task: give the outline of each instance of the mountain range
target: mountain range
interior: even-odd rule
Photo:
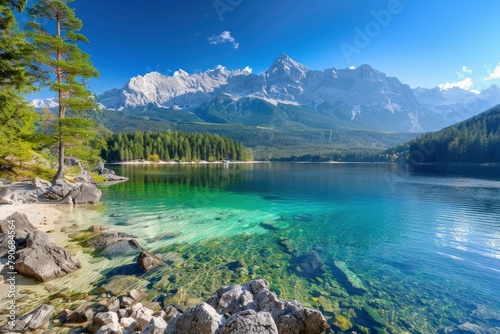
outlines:
[[[248,68],[241,70],[229,70],[222,66],[203,72],[190,74],[180,69],[170,76],[155,72],[132,78],[123,88],[109,90],[96,98],[103,109],[135,113],[147,110],[153,110],[172,115],[176,122],[203,122],[272,128],[355,129],[389,132],[421,132],[437,130],[472,116],[500,103],[500,88],[495,85],[477,94],[457,87],[448,90],[419,88],[412,89],[395,77],[390,77],[368,65],[343,69],[311,70],[282,53],[266,71],[256,75]],[[44,107],[44,101],[34,101],[36,107]]]

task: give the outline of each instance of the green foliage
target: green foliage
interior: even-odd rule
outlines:
[[[150,154],[149,156],[148,154],[147,160],[153,162],[159,162],[160,160],[160,158],[158,154]]]
[[[249,161],[253,159],[252,151],[240,144],[236,142],[232,139],[206,133],[187,133],[178,131],[154,132],[149,131],[145,132],[137,131],[133,133],[122,133],[109,136],[107,140],[107,149],[102,151],[102,157],[107,161],[126,161],[144,159],[151,161],[169,161],[173,160],[190,162],[195,160],[218,161],[225,159],[234,160]]]
[[[88,160],[91,159],[94,152],[88,149],[89,143],[97,137],[86,125],[87,120],[74,116],[66,119],[66,112],[81,112],[97,109],[92,93],[87,90],[86,80],[95,77],[99,77],[99,73],[93,66],[90,60],[90,56],[82,51],[78,46],[79,42],[88,42],[87,38],[78,32],[83,26],[82,21],[76,17],[73,9],[67,5],[73,0],[39,0],[28,10],[29,16],[35,20],[28,23],[29,35],[31,42],[36,48],[34,59],[47,79],[42,83],[58,94],[58,112],[59,120],[53,134],[59,143],[59,156],[58,163],[59,167],[54,179],[64,178],[64,164],[65,148],[69,149],[66,153]],[[55,33],[51,34],[51,30],[36,21],[43,20],[53,21],[55,28]]]
[[[437,132],[426,134],[412,141],[409,145],[407,160],[412,164],[415,165],[422,163],[439,163],[450,162],[473,163],[500,163],[500,105],[485,112],[465,121]]]

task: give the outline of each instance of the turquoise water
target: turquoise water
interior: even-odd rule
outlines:
[[[187,305],[194,300],[203,299],[217,287],[260,277],[266,278],[281,297],[295,299],[308,306],[321,309],[331,325],[331,332],[340,330],[335,324],[335,316],[343,315],[352,322],[351,331],[378,333],[449,333],[465,323],[476,325],[485,333],[500,333],[500,191],[500,180],[432,175],[413,175],[393,165],[272,163],[249,165],[181,165],[112,166],[117,174],[129,177],[131,181],[103,188],[103,203],[106,207],[105,223],[136,236],[141,245],[168,260],[169,266],[143,275],[150,289],[158,291],[160,301]],[[318,255],[324,270],[305,272],[299,265],[313,252]]]

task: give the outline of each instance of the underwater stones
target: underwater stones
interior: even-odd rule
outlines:
[[[84,323],[92,320],[94,316],[94,312],[90,309],[85,309],[83,310],[78,310],[73,312],[67,316],[67,322],[70,323]]]
[[[129,291],[133,289],[141,289],[147,286],[149,283],[148,281],[132,276],[118,275],[111,278],[107,283],[102,285],[98,290],[97,293],[110,292],[113,296],[118,296],[125,291]]]
[[[102,249],[111,245],[115,244],[120,241],[125,240],[127,241],[135,238],[135,236],[120,232],[108,232],[87,240],[87,244],[89,247],[93,247],[97,249]]]
[[[298,251],[297,250],[293,248],[291,239],[285,238],[281,238],[276,242],[285,253],[290,254],[296,256],[298,255]]]
[[[142,270],[147,271],[152,269],[158,266],[162,263],[161,259],[160,259],[153,254],[149,252],[145,251],[142,251],[139,256],[137,262],[138,265]]]
[[[0,327],[0,331],[3,332],[5,328],[7,332],[29,332],[41,327],[45,323],[47,322],[55,311],[54,306],[44,304],[39,307],[16,320],[14,326],[7,325]]]
[[[483,332],[480,326],[467,322],[468,323],[464,323],[458,326],[458,330],[460,333],[467,334],[482,334]]]
[[[102,225],[94,225],[90,227],[89,227],[88,231],[90,232],[97,233],[101,233],[110,229],[110,227]]]
[[[219,332],[221,334],[278,334],[278,330],[271,315],[266,312],[256,312],[253,310],[247,310],[231,315]]]
[[[360,278],[355,274],[348,268],[346,263],[342,261],[334,261],[335,266],[345,277],[344,281],[348,284],[349,284],[348,288],[357,292],[366,292],[367,290],[364,286]]]
[[[247,264],[242,260],[238,260],[230,262],[226,265],[228,269],[236,272],[237,271],[245,270],[247,268]]]
[[[316,251],[310,251],[309,253],[300,255],[292,259],[292,269],[297,275],[302,276],[308,278],[315,278],[324,275],[326,272],[326,267]]]
[[[349,320],[349,319],[342,315],[336,315],[335,318],[335,322],[332,324],[337,327],[342,331],[346,331],[353,327],[352,323]]]
[[[259,224],[259,225],[265,229],[272,231],[284,230],[290,227],[290,223],[288,221],[284,220],[279,220],[277,221],[266,221]]]
[[[380,316],[380,315],[375,309],[370,306],[366,304],[365,304],[362,309],[364,312],[368,317],[370,321],[376,324],[384,326],[388,323]]]

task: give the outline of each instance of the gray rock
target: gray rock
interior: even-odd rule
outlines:
[[[236,314],[243,311],[252,310],[256,312],[266,312],[270,314],[273,319],[280,334],[318,334],[323,332],[327,327],[327,323],[321,312],[306,308],[296,301],[289,302],[280,298],[273,292],[269,290],[269,284],[266,280],[260,279],[245,284],[221,288],[206,301],[221,314]]]
[[[92,326],[93,332],[97,332],[108,325],[118,325],[118,329],[119,328],[119,324],[118,315],[114,312],[102,312],[97,314],[94,318]],[[106,333],[108,332],[104,332],[102,333]]]
[[[106,308],[108,312],[117,312],[120,308],[120,301],[118,298],[114,297],[112,297],[108,302],[108,303],[106,306]]]
[[[124,309],[119,309],[115,312],[117,312],[118,316],[120,319],[123,318],[128,318],[130,314],[128,310]]]
[[[229,313],[231,314],[239,312],[248,309],[257,310],[257,306],[254,300],[252,292],[249,284],[247,284],[222,287],[213,295],[207,300],[207,303],[216,309],[218,313],[223,314]]]
[[[119,324],[117,323],[110,323],[112,324],[105,325],[99,328],[95,333],[96,334],[121,334],[123,333]]]
[[[130,317],[124,317],[120,319],[120,323],[121,327],[125,330],[123,331],[129,333],[136,331],[137,329],[137,324],[136,320]]]
[[[134,304],[135,304],[135,300],[127,296],[123,296],[121,297],[120,298],[120,307],[125,308]]]
[[[165,312],[164,319],[167,323],[170,323],[172,319],[179,317],[180,315],[179,311],[175,308],[172,306],[170,305],[166,307],[162,310]]]
[[[42,194],[42,197],[48,200],[57,201],[61,201],[69,195],[76,187],[76,185],[70,183],[65,180],[63,180],[59,179],[54,181],[51,187],[48,188],[45,193]]]
[[[142,334],[163,334],[166,330],[167,326],[167,322],[166,322],[160,317],[153,317],[150,321],[149,323],[143,331]]]
[[[145,294],[141,291],[136,289],[133,290],[131,290],[128,295],[129,295],[130,299],[131,298],[136,302],[140,302],[141,300],[145,298]]]
[[[131,240],[136,237],[125,233],[117,232],[110,232],[95,237],[88,240],[86,244],[90,247],[93,247],[97,249],[103,249],[111,245],[118,243],[119,241],[126,240]]]
[[[49,188],[51,187],[51,183],[42,179],[38,178],[36,178],[32,180],[32,185],[38,189],[45,191]]]
[[[98,203],[102,195],[102,191],[98,189],[95,185],[88,183],[81,184],[71,191],[70,195],[72,198],[74,204],[93,204]]]
[[[142,270],[147,271],[152,269],[156,267],[161,264],[162,264],[162,261],[152,253],[146,251],[142,251],[138,258],[137,263]]]
[[[15,322],[15,326],[12,328],[7,327],[10,331],[21,332],[25,332],[34,330],[42,326],[46,322],[50,319],[55,310],[54,306],[45,304],[32,311],[21,317]]]
[[[278,330],[271,315],[266,312],[256,312],[253,310],[247,310],[231,315],[228,319],[218,334],[278,334]]]
[[[29,221],[26,215],[22,213],[16,212],[15,212],[3,220],[0,221],[0,232],[3,233],[8,233],[9,231],[9,221],[14,221],[15,230],[18,231],[23,231],[27,232],[29,231],[36,230],[36,227],[32,224]]]
[[[189,333],[208,334],[214,334],[218,332],[220,326],[223,325],[224,319],[213,307],[206,303],[202,303],[188,309],[177,319],[172,333],[179,334]]]
[[[87,322],[92,320],[94,316],[94,313],[91,308],[83,310],[78,310],[73,312],[68,316],[67,317],[67,322],[70,323],[82,323]]]
[[[25,277],[29,277],[39,281],[45,282],[54,278],[60,277],[72,272],[81,267],[81,264],[66,250],[53,244],[51,237],[40,231],[30,231],[27,236],[26,241],[26,248],[19,250],[16,254],[16,271]]]
[[[0,191],[0,204],[14,204],[14,201],[15,203],[17,199],[14,192],[10,189],[9,188],[5,188]]]
[[[145,307],[141,307],[137,312],[133,313],[132,316],[137,322],[137,326],[139,330],[143,330],[146,328],[153,316],[153,311]]]

